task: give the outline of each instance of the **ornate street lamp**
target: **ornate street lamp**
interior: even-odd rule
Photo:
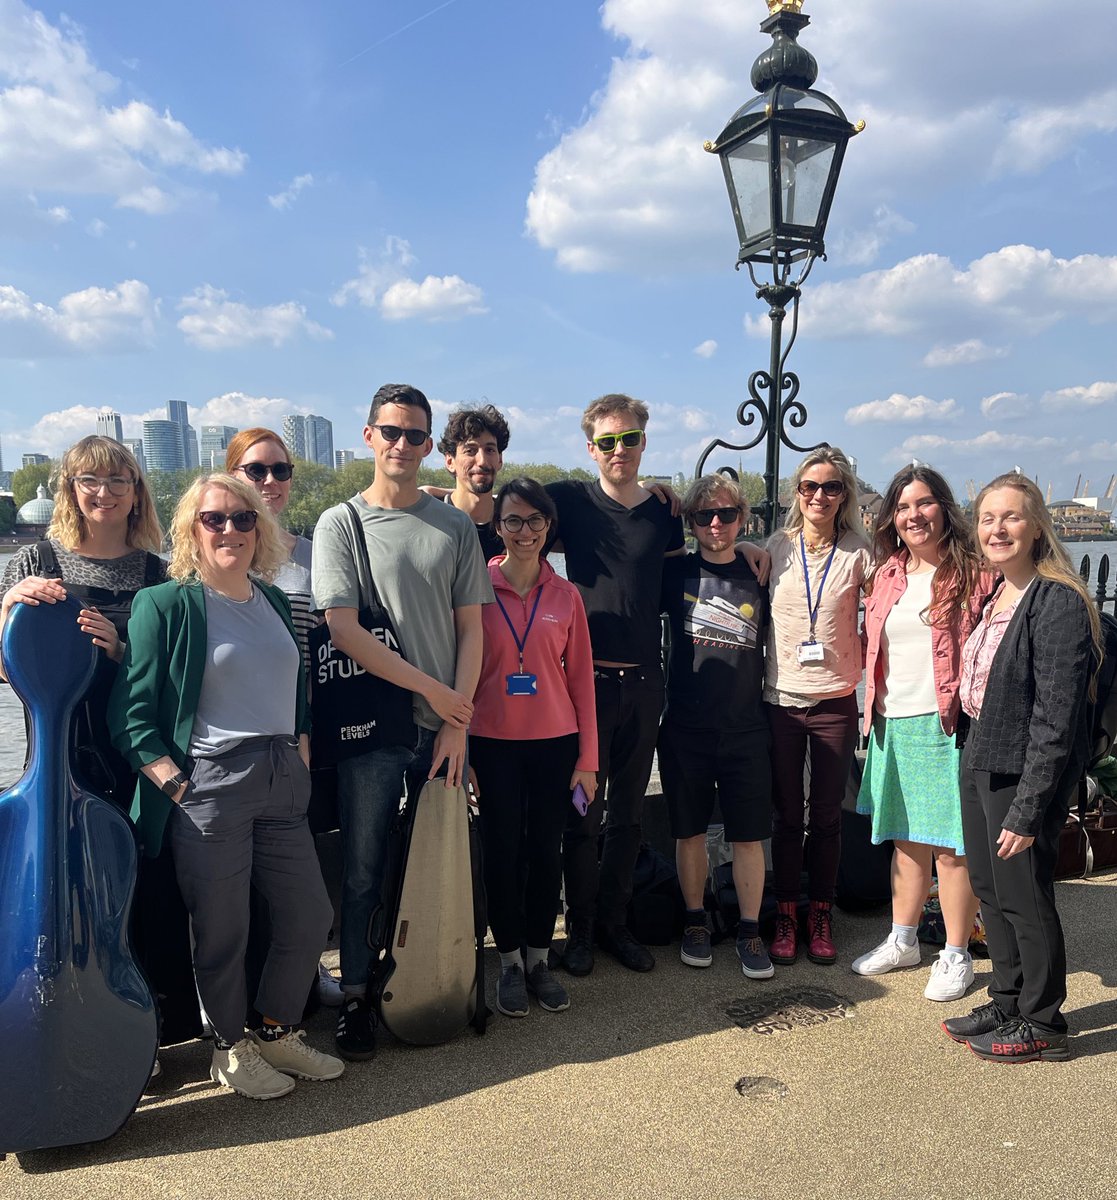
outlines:
[[[705,142],[705,149],[720,156],[739,237],[737,268],[746,263],[758,298],[768,303],[772,327],[769,371],[754,371],[748,381],[749,398],[738,407],[736,421],[748,430],[760,416],[760,428],[751,441],[737,445],[717,438],[704,450],[695,472],[702,475],[708,458],[716,448],[742,452],[766,441],[764,523],[766,535],[779,522],[779,460],[781,443],[800,454],[818,447],[802,447],[789,440],[787,427],[801,428],[807,420],[806,408],[798,400],[799,378],[784,367],[796,335],[800,289],[818,256],[825,257],[823,236],[848,140],[864,128],[864,121],[852,126],[834,100],[811,88],[819,72],[815,58],[796,41],[810,18],[800,12],[803,0],[767,0],[770,15],[760,26],[773,42],[752,64],[751,83],[760,94],[738,110],[714,143]],[[782,343],[783,322],[790,304],[792,311],[791,335],[785,348]],[[770,268],[771,282],[760,282],[754,267]]]

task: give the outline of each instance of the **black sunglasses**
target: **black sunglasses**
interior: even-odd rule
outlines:
[[[827,498],[836,498],[844,493],[846,487],[841,481],[832,480],[821,483],[811,480],[802,480],[797,486],[798,493],[807,498],[813,497],[820,488]]]
[[[371,428],[378,430],[386,442],[395,443],[403,436],[411,446],[416,447],[423,445],[430,435],[425,430],[413,428],[405,429],[394,425],[384,424],[382,425],[372,425]]]
[[[208,530],[214,533],[224,533],[227,523],[231,522],[236,532],[247,533],[254,530],[257,524],[258,512],[251,510],[246,510],[230,513],[211,510],[198,512],[197,520]]]
[[[618,440],[625,448],[633,448],[641,445],[644,437],[644,430],[634,429],[617,434],[603,434],[593,438],[592,441],[602,453],[607,455],[614,453]]]
[[[742,515],[739,509],[734,507],[721,507],[710,509],[699,509],[690,514],[691,519],[696,526],[706,527],[710,526],[716,516],[723,525],[729,524],[740,520]]]
[[[293,464],[283,461],[273,463],[263,463],[255,462],[239,465],[236,470],[243,471],[247,478],[254,483],[261,483],[265,481],[269,472],[276,482],[285,482],[292,478],[294,468]]]

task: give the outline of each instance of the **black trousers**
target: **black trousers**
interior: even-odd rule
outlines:
[[[552,942],[558,906],[562,867],[562,837],[568,811],[572,811],[570,781],[578,756],[578,734],[570,734],[559,738],[517,741],[470,736],[470,763],[477,775],[488,921],[498,950],[506,954],[525,946],[544,949]]]
[[[594,669],[599,752],[598,791],[584,818],[572,809],[564,838],[564,872],[568,917],[579,922],[597,920],[600,925],[623,925],[632,891],[632,877],[641,839],[641,818],[664,702],[664,684],[661,668],[656,667],[600,668]],[[598,862],[598,840],[604,814],[606,827],[604,845]]]
[[[963,832],[971,885],[980,902],[993,970],[989,995],[1006,1014],[1022,1016],[1044,1032],[1065,1033],[1068,1026],[1060,1010],[1066,998],[1066,955],[1063,934],[1055,903],[1054,876],[1060,834],[1078,781],[1065,782],[1045,813],[1043,825],[1032,846],[1008,859],[997,858],[997,842],[1020,780],[1018,775],[1003,775],[972,769],[968,763],[970,742],[963,754],[961,780]]]

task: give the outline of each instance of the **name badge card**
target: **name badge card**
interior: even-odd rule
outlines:
[[[508,696],[532,696],[537,695],[537,676],[532,673],[519,672],[506,675],[506,688]]]
[[[824,648],[821,643],[809,641],[800,644],[797,648],[798,661],[800,665],[823,662],[825,657]]]

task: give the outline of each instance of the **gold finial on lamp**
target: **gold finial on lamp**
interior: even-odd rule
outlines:
[[[770,15],[785,11],[794,12],[800,12],[803,4],[803,0],[766,0]]]

